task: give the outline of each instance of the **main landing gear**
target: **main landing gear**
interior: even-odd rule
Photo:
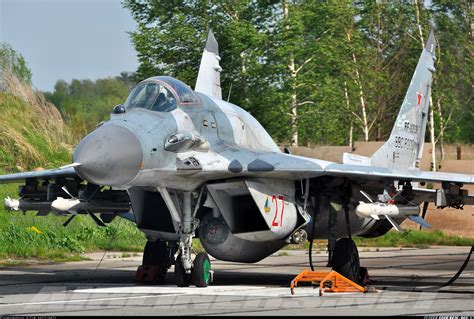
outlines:
[[[349,208],[351,196],[351,189],[349,184],[344,180],[334,191],[323,193],[316,193],[316,197],[320,202],[315,206],[328,212],[328,261],[327,266],[332,268],[335,271],[354,282],[360,284],[367,284],[369,280],[367,269],[360,266],[359,256],[357,247],[355,243],[352,239],[349,214],[350,210]],[[338,229],[338,217],[342,212],[345,218],[347,238],[339,238]],[[312,216],[314,221],[317,213],[316,208]]]
[[[353,240],[349,238],[342,238],[337,241],[331,261],[333,270],[341,274],[354,282],[359,283],[361,282],[361,270],[359,256],[358,252],[357,247]]]
[[[174,256],[177,250],[177,245],[172,243],[160,240],[148,240],[145,246],[144,251],[142,265],[138,269],[136,273],[135,280],[139,282],[163,284],[165,281],[165,277],[168,270],[174,262]]]

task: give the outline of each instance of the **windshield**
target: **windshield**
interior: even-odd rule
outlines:
[[[195,104],[199,103],[199,101],[197,97],[193,91],[187,85],[180,81],[171,77],[167,76],[159,76],[154,78],[158,80],[162,81],[168,84],[175,92],[179,99],[180,104]]]
[[[159,83],[153,82],[149,82],[138,85],[132,92],[125,103],[125,108],[134,108],[132,107],[142,108],[154,111],[163,112],[168,112],[174,110],[176,107],[176,100],[172,93],[163,85]]]

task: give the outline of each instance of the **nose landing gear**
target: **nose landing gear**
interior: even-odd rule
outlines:
[[[182,221],[180,225],[180,232],[181,234],[179,246],[180,253],[176,259],[175,266],[175,282],[180,287],[187,287],[191,282],[198,287],[207,287],[212,280],[212,275],[210,259],[207,253],[198,253],[193,262],[191,255],[192,247],[192,239],[195,235],[195,231],[199,225],[199,220],[195,219],[196,211],[196,206],[193,213],[192,206],[192,192],[183,192],[183,198]],[[200,202],[202,191],[197,201]]]

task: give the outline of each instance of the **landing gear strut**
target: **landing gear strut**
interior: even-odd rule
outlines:
[[[175,283],[180,287],[187,287],[191,282],[197,287],[207,287],[212,280],[211,262],[207,253],[198,253],[193,262],[191,255],[192,245],[192,239],[195,235],[195,231],[199,225],[199,221],[193,217],[195,216],[196,209],[192,210],[192,192],[183,192],[182,222],[180,226],[180,237],[179,250],[180,252],[175,263]],[[198,201],[201,197],[201,194]]]
[[[182,221],[180,227],[180,242],[179,247],[180,253],[178,257],[179,261],[187,275],[190,275],[193,265],[191,254],[192,244],[192,239],[195,235],[194,231],[198,226],[198,222],[194,220],[192,212],[192,192],[183,192],[183,198]]]
[[[160,240],[150,235],[144,251],[143,264],[137,271],[136,278],[137,281],[163,283],[167,271],[174,262],[174,266],[175,283],[180,287],[186,287],[193,284],[199,287],[207,287],[212,280],[212,274],[211,265],[209,257],[206,253],[198,253],[194,260],[192,258],[192,245],[196,230],[199,226],[199,220],[195,218],[199,208],[203,203],[203,194],[205,189],[203,187],[199,193],[195,191],[175,192],[172,195],[167,188],[159,187],[158,189],[170,212],[174,221],[178,226],[178,238],[168,242]],[[176,252],[178,256],[175,259]]]

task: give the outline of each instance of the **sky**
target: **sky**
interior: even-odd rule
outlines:
[[[138,66],[136,54],[127,32],[135,30],[136,24],[127,9],[122,8],[121,0],[0,0],[0,42],[5,42],[9,44],[18,52],[22,54],[33,74],[33,86],[37,89],[43,91],[53,91],[56,81],[60,79],[70,82],[73,78],[94,80],[100,78],[119,75],[123,71],[131,72],[136,70]]]

